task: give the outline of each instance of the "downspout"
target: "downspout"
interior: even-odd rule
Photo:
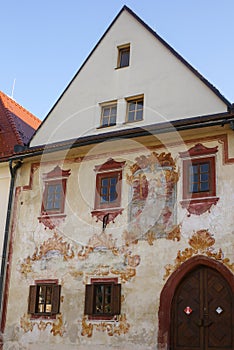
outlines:
[[[13,200],[14,189],[16,174],[17,170],[21,167],[23,161],[19,160],[13,167],[13,160],[9,160],[9,165],[11,177],[9,192],[8,204],[6,220],[5,229],[3,248],[2,255],[1,269],[0,282],[0,320],[1,324],[0,335],[0,350],[2,347],[2,343],[1,345],[2,339],[2,332],[4,331],[2,323],[3,319],[4,298],[3,298],[5,291],[5,287],[6,273],[8,265],[8,261],[9,239],[10,224],[11,216],[11,212]]]

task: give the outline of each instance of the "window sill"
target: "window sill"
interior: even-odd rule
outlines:
[[[123,210],[123,208],[107,208],[103,209],[96,209],[91,212],[93,218],[95,216],[97,220],[96,221],[96,222],[100,221],[103,222],[103,218],[107,215],[108,215],[106,224],[109,224],[112,220],[113,224],[115,219],[119,214],[122,214]]]
[[[98,126],[96,129],[104,129],[116,126],[116,122],[115,124],[105,125],[101,126],[103,125]]]
[[[39,223],[43,223],[45,227],[47,227],[52,230],[53,229],[61,223],[65,219],[66,215],[64,214],[55,214],[50,213],[52,214],[47,215],[49,214],[42,215],[38,217]]]
[[[56,314],[47,315],[31,314],[30,319],[33,320],[55,320],[56,318]]]
[[[185,199],[180,202],[183,208],[187,209],[187,210],[189,213],[188,217],[189,216],[192,214],[196,215],[200,215],[206,212],[206,211],[210,212],[210,209],[212,205],[216,205],[219,199],[218,197],[206,197],[208,198]]]
[[[93,321],[112,321],[114,322],[118,321],[118,315],[103,316],[99,315],[88,315],[88,320]]]

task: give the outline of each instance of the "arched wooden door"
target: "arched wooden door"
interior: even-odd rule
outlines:
[[[233,293],[226,279],[215,270],[206,266],[200,266],[190,272],[183,278],[175,292],[172,303],[171,316],[171,325],[170,336],[171,350],[234,350],[233,340],[234,324],[234,302]]]

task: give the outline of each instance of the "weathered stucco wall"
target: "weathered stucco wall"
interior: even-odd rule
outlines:
[[[216,156],[216,194],[219,198],[218,203],[200,215],[190,215],[180,204],[182,197],[182,161],[178,153],[185,150],[185,143],[174,142],[170,135],[167,148],[160,146],[158,141],[150,142],[147,149],[139,144],[135,143],[137,147],[127,148],[122,141],[109,143],[102,148],[94,148],[84,155],[79,149],[69,158],[50,161],[45,156],[39,161],[25,162],[18,172],[13,222],[13,251],[6,328],[4,336],[4,349],[25,349],[29,350],[46,349],[92,349],[103,350],[107,348],[133,350],[153,350],[157,347],[158,327],[158,315],[161,292],[169,276],[188,259],[199,254],[218,261],[233,273],[234,251],[232,204],[234,197],[234,179],[232,175],[234,166],[233,151],[224,134],[220,135],[214,130],[212,136],[202,135],[200,139],[187,139],[186,144],[189,149],[199,141],[205,146],[211,148],[218,146]],[[102,223],[90,214],[94,207],[95,187],[95,166],[104,163],[111,157],[116,161],[126,161],[123,171],[121,213],[102,232]],[[84,315],[85,284],[93,277],[113,277],[117,277],[122,286],[121,316],[115,321],[90,321]],[[71,173],[67,181],[67,188],[65,208],[66,218],[61,221],[54,221],[55,227],[51,229],[39,221],[43,189],[42,175],[54,169],[58,165]],[[55,320],[47,319],[31,319],[27,312],[29,288],[36,279],[56,279],[62,284],[60,313]],[[151,202],[144,202],[144,206],[150,208],[146,215],[139,218],[138,232],[136,225],[131,226],[129,221],[132,204],[132,186],[139,173],[134,171],[143,159],[141,166],[150,181],[160,180],[160,173],[166,182],[161,181],[161,187],[155,182],[156,200],[151,196]],[[160,203],[158,188],[169,185],[176,191],[167,204],[173,215],[164,216],[165,221],[160,221],[160,225],[152,225],[150,217],[156,208],[164,210],[166,206],[156,207]],[[165,172],[155,170],[156,159],[167,160],[168,178]],[[158,156],[152,157],[152,152],[156,152]],[[225,131],[231,135],[232,131]]]

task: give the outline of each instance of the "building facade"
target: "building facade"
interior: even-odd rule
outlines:
[[[8,248],[7,243],[7,239],[3,239],[8,235],[8,223],[10,219],[10,212],[11,204],[9,201],[9,195],[12,190],[13,193],[14,183],[14,174],[19,165],[9,162],[9,158],[15,153],[14,147],[23,148],[29,141],[33,134],[40,124],[41,121],[11,98],[2,92],[0,90],[0,191],[1,195],[0,208],[0,240],[1,262],[0,289],[0,299],[2,299],[2,288],[5,276],[4,273],[7,261],[7,252]]]
[[[107,348],[133,350],[172,349],[220,349],[232,350],[234,345],[233,321],[234,295],[233,215],[231,210],[234,194],[233,190],[234,180],[232,175],[234,167],[233,107],[216,89],[128,8],[124,7],[119,13],[36,132],[27,148],[11,158],[13,163],[21,162],[16,176],[9,236],[9,268],[4,289],[4,301],[1,312],[2,345],[4,349],[95,349],[102,350]]]

